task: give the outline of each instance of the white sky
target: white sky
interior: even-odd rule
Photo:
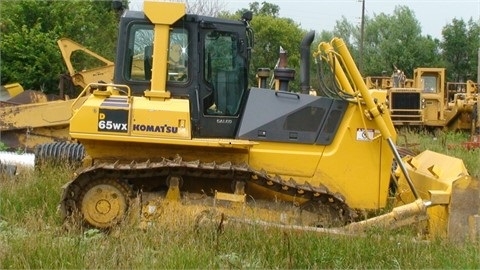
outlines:
[[[248,8],[248,4],[255,1],[261,3],[266,2],[278,5],[280,8],[280,17],[287,17],[292,19],[299,23],[304,30],[314,30],[319,33],[323,30],[332,31],[336,21],[341,20],[342,16],[345,16],[349,22],[360,24],[362,11],[362,4],[361,0],[223,0],[227,9],[232,12],[236,11],[243,8]],[[383,0],[365,0],[365,15],[371,18],[375,15],[382,13],[392,15],[395,7],[399,5],[409,7],[414,13],[415,17],[420,23],[424,35],[428,34],[436,38],[441,38],[441,30],[447,24],[451,23],[453,18],[462,19],[466,22],[471,18],[476,22],[480,22],[480,0],[405,0],[401,1]],[[142,0],[131,0],[131,7],[141,7]]]
[[[416,18],[421,25],[423,35],[428,34],[434,37],[440,38],[442,29],[446,24],[451,23],[453,18],[462,19],[467,22],[471,18],[478,22],[480,19],[480,0],[406,0],[402,1],[382,0],[365,0],[365,15],[371,18],[375,15],[382,13],[392,15],[396,6],[400,5],[409,7],[413,11]],[[345,16],[350,23],[358,23],[360,26],[362,11],[362,2],[358,0],[302,0],[298,1],[290,0],[272,0],[267,2],[277,4],[280,8],[280,16],[291,18],[300,24],[302,28],[319,32],[323,30],[332,31],[336,22]],[[249,3],[254,1],[244,0],[227,1],[229,9],[234,11],[243,8],[247,8]]]

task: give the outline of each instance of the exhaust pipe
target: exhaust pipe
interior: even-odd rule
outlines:
[[[310,71],[311,53],[310,48],[315,36],[315,31],[312,30],[304,37],[301,43],[300,50],[301,57],[300,70],[300,85],[302,94],[309,94],[310,88],[311,88],[310,83]]]

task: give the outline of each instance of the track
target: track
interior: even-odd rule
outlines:
[[[90,167],[81,170],[76,173],[76,178],[65,186],[60,206],[62,213],[65,217],[71,217],[81,209],[86,202],[82,199],[91,195],[92,182],[101,185],[110,185],[111,189],[104,187],[97,192],[106,190],[112,193],[113,198],[99,199],[95,205],[104,205],[106,199],[112,205],[123,204],[123,199],[119,202],[118,195],[124,195],[126,201],[132,200],[136,194],[146,191],[158,191],[167,187],[167,180],[169,176],[179,176],[182,180],[180,191],[204,192],[209,190],[226,189],[226,192],[231,192],[234,181],[244,182],[247,193],[254,186],[266,189],[274,195],[269,198],[274,201],[277,195],[301,199],[304,203],[299,206],[301,210],[308,211],[318,215],[318,223],[313,226],[326,227],[344,225],[353,221],[355,213],[345,202],[341,195],[332,193],[325,187],[316,187],[307,183],[299,184],[293,179],[286,180],[276,175],[271,175],[264,171],[258,171],[251,168],[246,164],[233,164],[229,162],[218,164],[214,162],[207,163],[199,161],[185,161],[178,156],[172,159],[163,158],[160,162],[149,162],[151,161],[124,163],[119,161],[98,163]],[[111,224],[103,220],[99,223],[106,226],[98,226],[96,221],[87,221],[87,225],[92,225],[96,227],[107,227],[117,222],[118,218],[114,217]],[[118,213],[120,217],[124,213]],[[123,188],[127,186],[131,188]]]

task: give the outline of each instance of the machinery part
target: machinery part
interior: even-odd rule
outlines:
[[[194,179],[204,179],[200,189],[207,190],[210,185],[219,188],[217,181],[233,179],[243,179],[246,184],[245,188],[249,194],[254,194],[259,187],[268,190],[278,196],[295,196],[299,205],[303,206],[302,210],[307,211],[317,219],[322,216],[328,216],[331,220],[323,219],[321,224],[316,222],[316,226],[330,227],[334,225],[350,223],[358,215],[345,204],[339,195],[331,193],[326,189],[317,188],[303,184],[298,184],[293,180],[286,181],[278,177],[268,176],[265,172],[251,170],[245,164],[235,165],[227,162],[223,164],[205,163],[198,161],[184,161],[178,156],[174,159],[163,159],[158,162],[148,162],[123,164],[119,162],[97,164],[77,172],[77,178],[63,187],[63,196],[60,207],[64,218],[80,210],[85,217],[83,205],[88,204],[91,210],[93,204],[87,201],[92,197],[83,197],[80,193],[91,189],[89,185],[96,185],[98,181],[89,179],[117,179],[128,177],[131,190],[138,191],[157,190],[163,186],[151,183],[152,179],[167,178],[178,179],[181,174],[185,182],[190,179],[188,185],[190,189],[185,192],[199,192],[198,188],[194,190],[192,182],[199,182]],[[86,222],[93,226],[98,226],[97,221],[85,218]],[[269,195],[269,200],[273,202],[276,195]],[[132,192],[124,192],[130,199]],[[108,224],[104,222],[101,228],[106,228]],[[266,192],[261,191],[265,199]],[[142,204],[148,204],[148,201],[143,201]],[[222,181],[228,185],[229,181]],[[179,187],[174,185],[175,190]],[[215,194],[206,194],[212,196]],[[94,184],[90,184],[93,180]]]
[[[429,202],[427,210],[428,218],[428,232],[433,235],[441,236],[456,241],[463,241],[471,238],[468,220],[479,213],[480,205],[480,196],[479,181],[471,179],[462,161],[457,158],[427,150],[414,157],[410,156],[405,157],[406,161],[405,165],[412,175],[413,183],[420,191],[419,194],[422,199]],[[412,200],[413,197],[409,187],[407,187],[404,177],[400,176],[398,182],[397,205],[405,204]]]
[[[67,38],[62,38],[56,41],[61,52],[71,78],[74,85],[84,88],[90,83],[103,81],[108,83],[113,80],[114,63],[81,45]],[[92,61],[89,62],[98,63],[98,66],[75,68],[72,62],[72,55],[73,55],[79,52],[85,53],[86,57]]]
[[[123,220],[126,216],[129,206],[132,192],[129,186],[121,180],[113,179],[104,179],[100,178],[89,182],[85,187],[79,197],[80,212],[86,222],[98,228],[110,228]]]
[[[11,176],[12,176],[16,175],[17,169],[17,165],[5,164],[0,161],[0,176],[6,175]]]
[[[336,204],[336,198],[327,196],[322,196],[322,200],[314,200],[308,201],[300,206],[303,215],[302,220],[308,219],[304,216],[308,216],[313,219],[311,222],[307,223],[307,226],[318,227],[322,228],[335,227],[339,227],[343,226],[352,221],[348,216],[344,213],[345,209]]]
[[[384,109],[381,104],[380,106],[368,91],[368,89],[363,80],[360,73],[356,67],[354,61],[345,44],[340,38],[334,38],[331,43],[338,52],[346,71],[356,87],[358,87],[358,93],[362,95],[363,99],[366,104],[366,112],[369,118],[375,121],[383,137],[387,142],[392,152],[398,167],[399,167],[416,199],[420,197],[419,196],[413,183],[402,161],[393,139],[392,123],[386,121],[385,116]],[[341,81],[343,86],[347,86],[346,75],[341,67],[339,66],[340,70],[336,71],[336,75],[342,77]],[[329,59],[333,62],[332,66],[339,65],[335,63],[336,55],[329,55]],[[330,50],[331,46],[324,44],[319,45]],[[347,90],[353,93],[353,86]],[[331,51],[327,51],[327,53],[331,53]]]
[[[451,199],[448,208],[449,213],[446,219],[448,224],[446,238],[460,242],[468,240],[476,240],[480,235],[480,223],[471,223],[471,220],[477,219],[478,221],[480,205],[479,199],[480,195],[480,181],[469,181],[468,178],[464,178],[454,181],[451,185]],[[465,222],[465,217],[468,217],[468,222]]]
[[[8,164],[19,165],[27,167],[33,167],[35,159],[35,155],[34,155],[30,153],[26,153],[22,154],[13,152],[0,151],[0,162],[3,164]]]
[[[34,150],[34,154],[39,162],[54,161],[68,162],[69,163],[81,162],[85,156],[85,150],[83,145],[76,143],[64,141],[65,142],[56,142],[37,145]]]
[[[174,200],[180,201],[180,183],[184,180],[182,180],[181,176],[173,175],[169,175],[167,178],[168,192],[167,190],[166,198],[173,201]]]
[[[365,220],[350,223],[344,226],[334,227],[329,227],[303,226],[287,224],[268,222],[260,220],[244,219],[229,216],[223,217],[226,220],[240,223],[253,224],[251,225],[270,227],[299,231],[306,231],[338,235],[347,235],[356,236],[361,235],[372,228],[379,228],[389,230],[399,228],[403,226],[423,221],[427,219],[426,213],[427,204],[421,200],[417,200],[408,204],[397,207],[388,213]],[[196,225],[202,222],[206,223],[205,219],[215,220],[215,216],[202,214],[198,218]]]

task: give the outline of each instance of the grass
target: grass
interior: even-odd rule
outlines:
[[[47,165],[32,172],[27,172],[15,177],[3,176],[0,181],[0,269],[34,268],[38,269],[67,268],[98,268],[121,269],[127,268],[198,269],[286,268],[290,269],[359,268],[388,269],[395,268],[435,268],[480,269],[480,248],[478,242],[453,243],[442,239],[419,241],[415,229],[409,228],[393,231],[371,230],[364,236],[354,237],[293,231],[238,224],[226,226],[221,231],[213,224],[207,224],[195,230],[195,222],[173,206],[164,209],[164,219],[154,226],[141,230],[134,224],[121,224],[108,234],[97,230],[65,229],[56,211],[61,191],[60,187],[71,178],[72,167]],[[472,175],[480,176],[479,150],[469,151],[444,146],[465,140],[465,136],[454,133],[436,134],[436,138],[427,133],[419,135],[405,131],[409,143],[415,143],[418,151],[426,149],[442,152],[462,158]]]

